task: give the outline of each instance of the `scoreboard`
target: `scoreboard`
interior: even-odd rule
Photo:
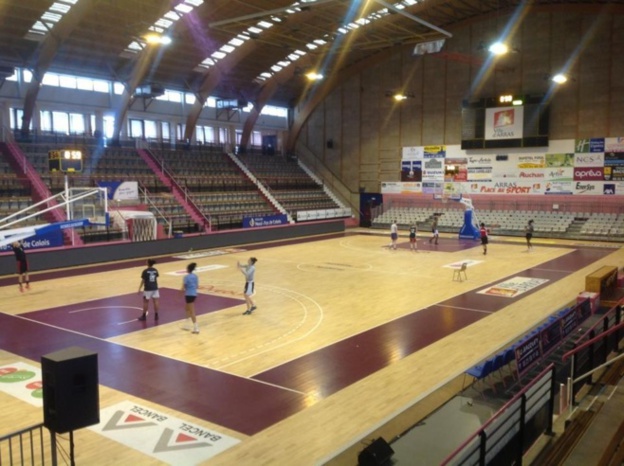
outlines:
[[[83,155],[81,150],[53,150],[48,152],[49,169],[51,172],[60,171],[65,173],[82,172],[83,168]]]

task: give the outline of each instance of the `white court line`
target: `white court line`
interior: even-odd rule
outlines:
[[[492,314],[496,311],[488,311],[470,308],[468,308],[457,306],[434,304],[434,305],[429,307],[437,306],[440,307],[444,307],[462,310],[464,310],[481,313]]]
[[[94,307],[68,311],[68,314],[71,314],[83,312],[90,311],[98,309],[122,308],[128,309],[141,310],[143,309],[141,307],[133,306],[115,305],[111,305],[109,306],[98,306]]]
[[[6,315],[35,323],[59,330],[71,333],[103,342],[113,345],[133,350],[150,354],[167,359],[202,368],[203,369],[224,373],[240,379],[243,379],[266,385],[307,396],[308,394],[293,389],[250,377],[245,377],[237,374],[219,370],[178,358],[167,356],[151,351],[121,344],[117,342],[65,328],[43,322],[38,321],[18,315],[13,315],[6,313]],[[158,401],[151,400],[126,391],[121,390],[112,386],[100,383],[102,385],[114,390],[118,390],[131,396],[154,403],[160,403]],[[183,412],[173,408],[170,408],[177,412]],[[207,420],[209,423],[214,421]],[[183,322],[183,319],[178,322]]]

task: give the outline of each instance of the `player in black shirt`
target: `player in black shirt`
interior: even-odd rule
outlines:
[[[12,247],[17,263],[17,269],[19,289],[22,293],[24,290],[23,284],[25,283],[25,288],[30,289],[28,270],[28,263],[25,252],[23,246],[20,242],[12,242]]]
[[[141,281],[138,292],[140,293],[143,288],[143,314],[137,319],[141,321],[145,321],[148,312],[149,300],[152,299],[154,310],[154,319],[158,321],[159,301],[159,293],[157,280],[159,275],[158,270],[154,266],[156,262],[153,258],[147,261],[147,268],[143,270],[141,277]]]

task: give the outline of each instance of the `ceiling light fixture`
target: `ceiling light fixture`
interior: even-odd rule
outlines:
[[[496,42],[492,44],[491,44],[489,48],[489,52],[497,56],[505,54],[509,51],[509,49],[507,45],[501,42]]]
[[[553,82],[557,83],[558,84],[562,84],[566,82],[567,82],[568,79],[566,75],[559,73],[557,74],[556,74],[551,78]]]
[[[315,81],[322,80],[324,77],[324,75],[319,73],[313,72],[309,72],[304,75],[311,81]]]

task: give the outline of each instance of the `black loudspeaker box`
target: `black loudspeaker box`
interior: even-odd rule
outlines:
[[[99,423],[99,390],[97,353],[78,347],[70,347],[41,357],[43,393],[44,426],[54,433],[64,433]]]
[[[361,451],[358,456],[358,466],[379,466],[388,465],[394,452],[390,445],[381,437],[377,438],[374,442]]]
[[[334,148],[334,144],[333,139],[328,139],[326,142],[326,146],[328,149],[332,149]]]

